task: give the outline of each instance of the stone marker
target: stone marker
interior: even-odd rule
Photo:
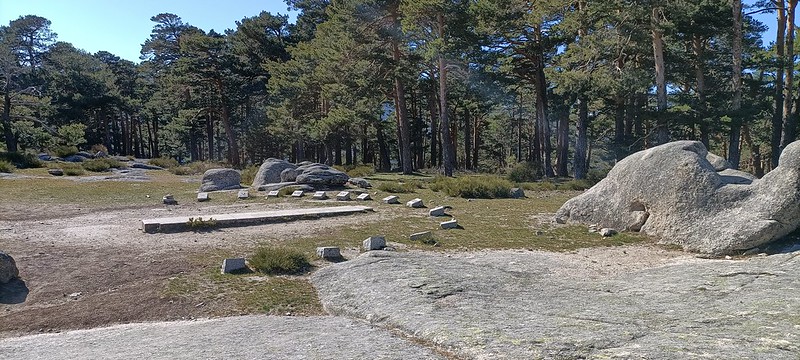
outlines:
[[[328,199],[326,192],[322,191],[316,191],[312,197],[312,198],[316,200],[324,200]]]
[[[599,234],[604,237],[609,237],[617,234],[618,233],[615,229],[609,228],[602,228],[599,230]]]
[[[206,192],[199,192],[197,195],[197,201],[200,202],[208,201],[209,199],[209,194]]]
[[[524,198],[525,196],[524,190],[520,188],[512,188],[509,193],[510,197],[515,199]]]
[[[163,204],[170,205],[177,205],[177,201],[174,198],[172,194],[166,194],[162,199]]]
[[[245,258],[228,258],[223,260],[221,270],[222,274],[230,273],[235,271],[245,269],[246,267]]]
[[[63,176],[64,174],[63,170],[59,168],[52,168],[47,171],[50,175],[57,176]]]
[[[399,204],[400,202],[398,196],[390,195],[392,196],[385,197],[382,201],[387,204]]]
[[[241,189],[240,191],[239,189],[238,196],[237,194],[238,199],[248,199],[249,197],[249,191],[246,189]]]
[[[421,232],[415,233],[410,235],[409,239],[412,241],[418,241],[432,239],[433,235],[431,231],[423,231],[425,232]]]
[[[338,193],[336,197],[338,201],[348,201],[352,200],[351,197],[351,193],[348,191],[342,191]]]
[[[422,208],[425,206],[424,205],[421,199],[417,198],[411,200],[406,203],[407,206],[413,208]]]
[[[302,190],[295,190],[291,195],[291,197],[303,197],[304,195],[304,191]]]
[[[269,191],[267,195],[268,199],[270,197],[278,197],[279,195],[279,191],[277,190],[272,190],[274,191]]]
[[[384,236],[371,236],[363,241],[363,245],[364,249],[368,251],[373,250],[378,250],[382,249],[386,247],[386,242]]]
[[[318,257],[325,259],[337,259],[341,258],[340,248],[336,247],[317,247],[316,250]]]
[[[458,228],[459,225],[458,224],[456,219],[451,219],[453,220],[442,222],[440,224],[441,228],[444,229],[451,229]]]
[[[363,193],[357,196],[357,200],[364,201],[372,200],[370,195],[367,193]]]
[[[429,211],[429,215],[432,216],[443,216],[447,215],[445,213],[446,208],[443,206],[437,206]]]

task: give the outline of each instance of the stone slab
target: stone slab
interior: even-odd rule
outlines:
[[[421,232],[415,233],[410,235],[409,239],[412,241],[415,241],[428,240],[433,238],[433,235],[431,231],[423,231],[425,232]]]
[[[304,191],[302,190],[295,190],[291,195],[291,197],[303,197],[304,195]]]
[[[197,201],[200,202],[204,202],[209,200],[209,193],[205,192],[199,192],[197,195]]]
[[[279,190],[273,190],[268,192],[267,197],[278,197],[279,195]]]
[[[364,249],[368,251],[373,250],[378,250],[382,249],[386,247],[386,242],[384,236],[371,236],[363,241],[363,245]]]
[[[246,263],[244,258],[228,258],[223,260],[221,268],[221,273],[224,274],[244,269],[246,268]]]
[[[249,190],[245,189],[240,189],[242,190],[239,190],[237,195],[238,199],[244,200],[249,198]]]
[[[225,214],[205,214],[200,217],[205,218],[213,218],[216,222],[216,227],[229,227],[255,225],[267,223],[277,223],[297,220],[312,217],[322,217],[348,215],[368,212],[372,212],[373,208],[362,206],[334,206],[328,207],[282,210],[260,212]],[[189,230],[188,223],[190,216],[179,216],[177,217],[146,219],[142,220],[142,230],[147,233],[168,232],[176,232]],[[195,215],[191,217],[197,218],[199,216]]]
[[[363,201],[367,201],[372,200],[370,194],[366,193],[363,193],[357,196],[357,200]]]
[[[417,198],[411,200],[406,203],[406,206],[413,208],[423,208],[424,206],[423,202],[421,199]]]
[[[447,209],[443,206],[437,206],[429,211],[429,215],[438,217],[439,216],[444,216],[446,215],[445,210]]]
[[[317,256],[324,259],[337,259],[341,258],[340,248],[336,247],[317,247],[316,252]]]
[[[400,202],[398,196],[390,195],[392,196],[388,196],[382,199],[383,202],[387,204],[400,204]]]
[[[338,193],[336,197],[338,201],[348,201],[352,200],[351,196],[351,192],[347,191],[342,191]]]
[[[456,219],[453,219],[448,221],[442,222],[440,223],[440,227],[443,229],[454,229],[459,227],[459,225]]]
[[[326,192],[322,191],[316,191],[312,197],[312,198],[316,200],[324,200],[328,199]]]

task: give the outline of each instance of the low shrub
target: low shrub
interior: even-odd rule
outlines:
[[[449,196],[467,198],[506,198],[510,197],[510,190],[514,187],[512,183],[505,179],[497,176],[464,176],[456,178],[437,177],[430,186],[431,190],[438,192],[443,191]]]
[[[204,219],[201,217],[194,218],[190,217],[187,223],[187,227],[193,230],[206,230],[214,228],[217,226],[217,222],[214,218]]]
[[[418,187],[416,183],[412,182],[407,182],[403,183],[399,182],[380,182],[377,186],[378,190],[390,193],[411,193],[415,192]]]
[[[36,155],[27,153],[13,152],[0,152],[0,161],[5,161],[11,163],[15,167],[19,169],[32,168],[38,168],[43,166],[44,164]]]
[[[63,170],[65,175],[70,176],[80,176],[85,174],[85,170],[84,169],[80,164],[72,163],[60,163],[60,166],[62,170]]]
[[[109,158],[98,158],[96,159],[90,159],[80,163],[82,167],[86,170],[93,172],[103,172],[108,171],[112,168],[120,168],[124,165],[119,161],[115,159]]]
[[[587,180],[572,180],[561,182],[547,181],[520,183],[518,186],[526,190],[537,191],[571,190],[584,190],[590,188],[593,184]]]
[[[0,160],[0,172],[5,173],[13,173],[16,168],[11,162],[3,160]]]
[[[375,174],[375,170],[373,166],[369,165],[335,165],[334,168],[340,171],[347,173],[348,176],[352,177],[363,178]]]
[[[252,184],[258,171],[260,167],[256,165],[252,165],[245,168],[241,171],[241,183],[247,185]]]
[[[99,152],[104,152],[102,153],[108,154],[108,150],[106,146],[102,144],[96,144],[91,146],[90,151],[93,154],[95,154]]]
[[[305,254],[297,250],[284,247],[262,246],[256,249],[256,253],[249,259],[249,263],[254,270],[268,274],[297,274],[308,270],[311,266]]]
[[[508,180],[516,183],[529,182],[535,181],[543,176],[540,169],[532,164],[528,162],[521,162],[514,165],[509,171],[507,175]]]
[[[203,161],[196,161],[184,165],[175,167],[170,169],[171,172],[177,175],[195,175],[202,174],[206,171],[210,169],[228,167],[224,164],[219,162]]]
[[[52,149],[51,151],[52,155],[62,158],[77,154],[79,150],[76,146],[69,146],[61,145],[63,146],[58,146]]]
[[[159,158],[154,158],[149,160],[148,163],[151,165],[158,166],[167,169],[172,169],[177,167],[180,165],[177,160],[173,158],[161,157]]]

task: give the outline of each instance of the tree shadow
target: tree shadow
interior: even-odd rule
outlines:
[[[27,298],[28,293],[29,295],[29,290],[26,284],[21,278],[15,278],[8,282],[4,284],[0,284],[0,304],[18,304],[23,303]]]

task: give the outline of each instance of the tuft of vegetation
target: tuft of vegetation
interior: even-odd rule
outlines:
[[[187,222],[186,226],[193,230],[208,230],[217,227],[217,221],[212,218],[205,220],[201,217],[194,218],[190,217]]]
[[[176,168],[180,165],[177,160],[173,158],[161,157],[159,158],[154,158],[149,160],[148,163],[151,165],[157,166],[161,167],[165,169],[171,169]]]
[[[60,145],[62,146],[57,146],[51,150],[52,155],[62,158],[77,154],[79,150],[78,150],[77,146],[72,146]]]
[[[498,176],[464,176],[456,178],[437,177],[431,185],[431,190],[438,192],[443,192],[449,196],[455,197],[488,199],[499,198],[508,198],[510,195],[510,191],[514,186],[511,182]]]
[[[364,178],[369,176],[375,174],[375,167],[368,165],[335,165],[334,168],[340,171],[347,173],[347,175],[351,177]]]
[[[247,184],[248,187],[253,182],[258,171],[260,167],[260,166],[256,165],[252,165],[245,168],[241,171],[241,183],[243,184]]]
[[[390,193],[414,193],[419,187],[421,183],[419,182],[380,182],[377,186],[378,190]]]
[[[527,162],[521,162],[516,164],[508,171],[507,178],[511,181],[517,183],[528,182],[532,182],[537,180],[541,178],[542,176],[541,170],[535,166],[531,163]]]
[[[519,187],[531,191],[578,191],[585,190],[593,186],[593,183],[586,179],[582,180],[570,180],[561,182],[553,181],[528,182],[519,184]]]
[[[170,171],[177,175],[197,175],[202,174],[206,171],[210,169],[227,167],[225,163],[206,161],[196,161],[180,166],[170,169]]]
[[[108,150],[106,146],[102,144],[96,144],[91,146],[90,150],[92,154],[97,154],[98,152],[102,152],[106,154],[108,154]]]
[[[12,163],[4,160],[0,160],[0,172],[5,173],[13,173],[16,168]]]
[[[110,165],[100,159],[89,159],[80,164],[84,169],[93,172],[105,172],[110,170]]]
[[[27,153],[11,152],[0,152],[0,161],[5,161],[11,163],[15,167],[19,169],[34,168],[41,168],[44,164],[38,157],[32,154]]]
[[[298,250],[285,247],[277,247],[262,245],[256,250],[254,255],[249,260],[250,265],[256,270],[263,273],[275,275],[280,274],[298,274],[309,270],[311,266],[308,259],[305,254]]]
[[[80,164],[72,163],[65,163],[67,162],[59,164],[62,170],[63,170],[65,175],[70,176],[80,176],[85,174],[85,170],[84,169]]]

